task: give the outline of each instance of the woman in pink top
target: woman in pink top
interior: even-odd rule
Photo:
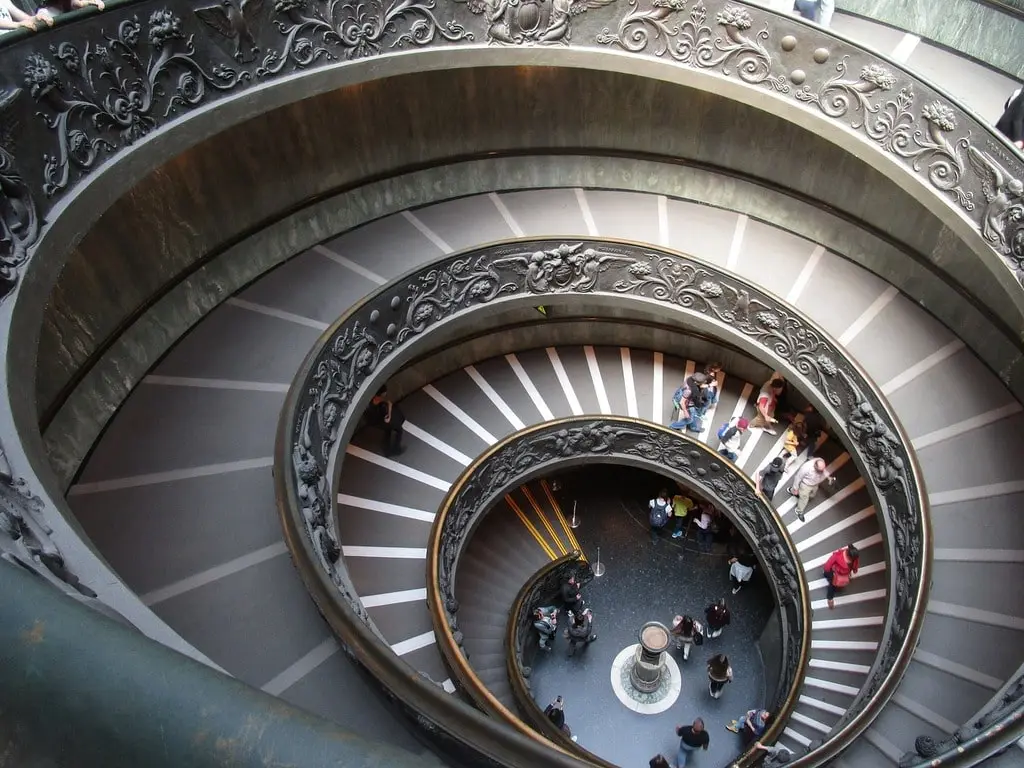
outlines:
[[[850,544],[846,547],[835,551],[824,565],[824,576],[828,583],[827,592],[827,601],[829,609],[834,609],[834,598],[837,590],[848,585],[853,576],[859,570],[859,551],[855,545]]]

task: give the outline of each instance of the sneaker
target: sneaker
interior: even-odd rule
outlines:
[[[738,586],[732,589],[732,594],[734,595],[741,591],[742,587]]]
[[[709,693],[712,698],[717,698],[715,694],[714,690],[711,684],[709,682]]]
[[[675,539],[683,537],[683,533],[680,529],[680,531],[676,531],[672,533],[672,538]]]
[[[800,522],[804,523],[805,522],[806,522],[805,516],[803,512],[798,511],[797,510],[796,515]]]
[[[725,726],[728,730],[734,733],[739,733],[738,721],[734,720]]]

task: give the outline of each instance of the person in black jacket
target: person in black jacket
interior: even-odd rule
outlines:
[[[389,457],[400,454],[405,450],[402,443],[403,433],[404,415],[398,406],[389,399],[386,388],[382,387],[373,397],[368,412],[372,424],[382,429],[384,433],[384,454]]]
[[[574,575],[572,575],[561,585],[561,597],[566,611],[579,613],[583,610],[584,602],[579,589],[579,585]]]
[[[707,622],[708,632],[708,638],[718,638],[724,629],[730,622],[730,613],[726,605],[725,599],[721,598],[715,603],[707,607],[705,614]]]
[[[597,635],[592,633],[593,613],[589,608],[579,613],[573,614],[571,623],[568,630],[569,638],[569,648],[568,655],[573,656],[578,646],[583,645],[584,647],[597,639]]]
[[[996,128],[1014,143],[1018,149],[1024,150],[1024,90],[1018,90],[1007,103],[1004,113],[996,124]]]

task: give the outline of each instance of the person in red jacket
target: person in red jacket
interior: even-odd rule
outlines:
[[[850,544],[846,547],[835,551],[824,565],[824,576],[828,583],[827,592],[827,602],[829,609],[834,609],[834,598],[837,590],[847,586],[852,578],[857,573],[859,566],[859,551],[855,545]]]

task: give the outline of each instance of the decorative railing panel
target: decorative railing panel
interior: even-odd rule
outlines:
[[[425,48],[554,46],[623,52],[660,60],[767,91],[783,103],[835,122],[921,180],[968,221],[1019,279],[1024,275],[1024,158],[992,128],[941,91],[881,57],[825,30],[757,6],[721,0],[544,0],[528,5],[492,0],[377,0],[356,4],[341,0],[275,0],[271,3],[197,3],[190,0],[140,0],[35,34],[8,34],[0,48],[0,71],[8,73],[0,95],[0,117],[7,128],[0,136],[0,165],[5,203],[0,210],[0,292],[8,295],[46,228],[51,211],[111,161],[155,133],[201,109],[295,74],[347,62]]]
[[[471,325],[474,313],[495,311],[501,303],[552,304],[584,296],[588,304],[634,302],[657,307],[667,324],[699,327],[749,351],[787,372],[803,393],[835,424],[865,478],[880,515],[887,544],[890,580],[888,619],[879,653],[862,689],[817,757],[830,756],[856,736],[889,699],[907,664],[920,628],[929,583],[930,538],[922,482],[908,442],[877,389],[824,332],[785,303],[752,284],[694,258],[626,243],[529,240],[497,245],[440,260],[380,290],[335,324],[325,335],[323,343],[308,357],[291,391],[283,417],[277,457],[282,508],[297,515],[324,574],[358,618],[368,621],[347,580],[331,511],[331,477],[338,476],[341,458],[330,468],[336,449],[348,440],[369,397],[403,361],[429,350],[431,332],[460,323]],[[605,431],[578,438],[582,445],[600,446],[612,438]],[[446,550],[444,567],[449,574],[459,552]],[[655,443],[658,450],[675,451],[675,442]]]
[[[779,674],[776,699],[768,705],[778,718],[765,738],[772,739],[780,733],[797,698],[809,652],[810,634],[806,629],[810,610],[808,586],[799,565],[799,556],[778,515],[748,477],[710,447],[660,425],[629,418],[583,416],[551,421],[516,433],[491,448],[466,469],[448,493],[433,524],[428,549],[427,601],[433,615],[438,644],[455,674],[484,707],[498,708],[467,662],[458,625],[458,602],[455,595],[459,561],[477,525],[504,495],[532,479],[572,465],[610,462],[642,466],[680,481],[717,505],[753,546],[779,607],[783,664]],[[752,754],[738,764],[749,765]]]

